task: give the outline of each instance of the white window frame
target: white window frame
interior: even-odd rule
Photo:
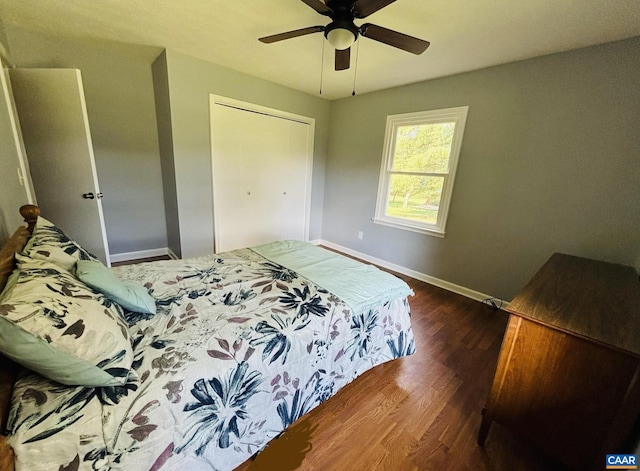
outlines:
[[[387,116],[385,137],[381,167],[374,223],[380,224],[444,238],[446,225],[458,161],[469,106],[444,109],[393,115]],[[408,126],[444,123],[445,122],[455,122],[455,126],[447,172],[443,173],[435,172],[410,172],[392,171],[392,167],[395,150],[395,141],[399,127]],[[386,214],[390,192],[389,185],[393,174],[405,175],[432,176],[444,177],[443,186],[436,224],[429,224],[409,219],[390,216]]]

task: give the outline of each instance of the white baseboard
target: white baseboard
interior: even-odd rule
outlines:
[[[167,255],[173,259],[179,259],[169,248],[164,247],[162,248],[150,249],[146,250],[114,254],[110,254],[110,258],[111,262],[118,262],[134,260],[140,259],[160,256]]]
[[[489,298],[499,300],[498,298],[431,276],[381,259],[359,252],[325,240],[315,240],[310,242],[318,245],[322,245],[346,254],[393,271],[464,296],[477,301],[482,301]],[[501,309],[506,309],[509,303],[501,299],[502,302]]]

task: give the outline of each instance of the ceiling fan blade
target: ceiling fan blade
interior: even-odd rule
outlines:
[[[352,8],[355,18],[361,19],[366,17],[370,15],[392,3],[397,0],[358,0],[353,4]]]
[[[326,4],[319,0],[300,0],[304,3],[310,7],[320,14],[327,16],[330,16],[333,12],[333,10],[325,5]]]
[[[282,33],[260,38],[259,37],[259,41],[267,44],[288,39],[324,31],[324,26],[313,26],[311,27],[305,28]]]
[[[349,69],[350,65],[350,47],[344,50],[340,50],[336,49],[335,54],[335,71],[345,70]]]
[[[427,41],[417,38],[392,30],[368,23],[361,25],[359,32],[363,36],[406,51],[418,55],[424,52],[430,45],[429,41]]]

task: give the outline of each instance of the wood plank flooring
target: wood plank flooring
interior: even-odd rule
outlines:
[[[167,255],[159,255],[161,256],[150,257],[138,259],[121,261],[119,262],[112,262],[111,265],[113,267],[128,265],[147,262],[160,261],[171,260],[171,257]]]
[[[476,444],[482,409],[489,390],[507,320],[506,312],[492,310],[480,303],[413,279],[401,276],[416,293],[410,300],[417,352],[412,356],[392,361],[374,368],[341,390],[332,398],[297,421],[253,460],[246,461],[236,471],[285,471],[378,470],[393,471],[436,470],[541,471],[562,469],[522,443],[497,424],[493,425],[484,449]]]

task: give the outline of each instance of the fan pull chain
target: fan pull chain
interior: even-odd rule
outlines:
[[[356,96],[355,86],[356,88],[356,80],[358,63],[359,51],[359,45],[361,41],[357,41],[356,54],[356,59],[355,61],[354,72],[353,87],[352,96]]]
[[[319,94],[322,95],[323,77],[324,61],[325,39],[323,35],[322,38],[322,51],[321,64],[320,83],[320,87]]]

